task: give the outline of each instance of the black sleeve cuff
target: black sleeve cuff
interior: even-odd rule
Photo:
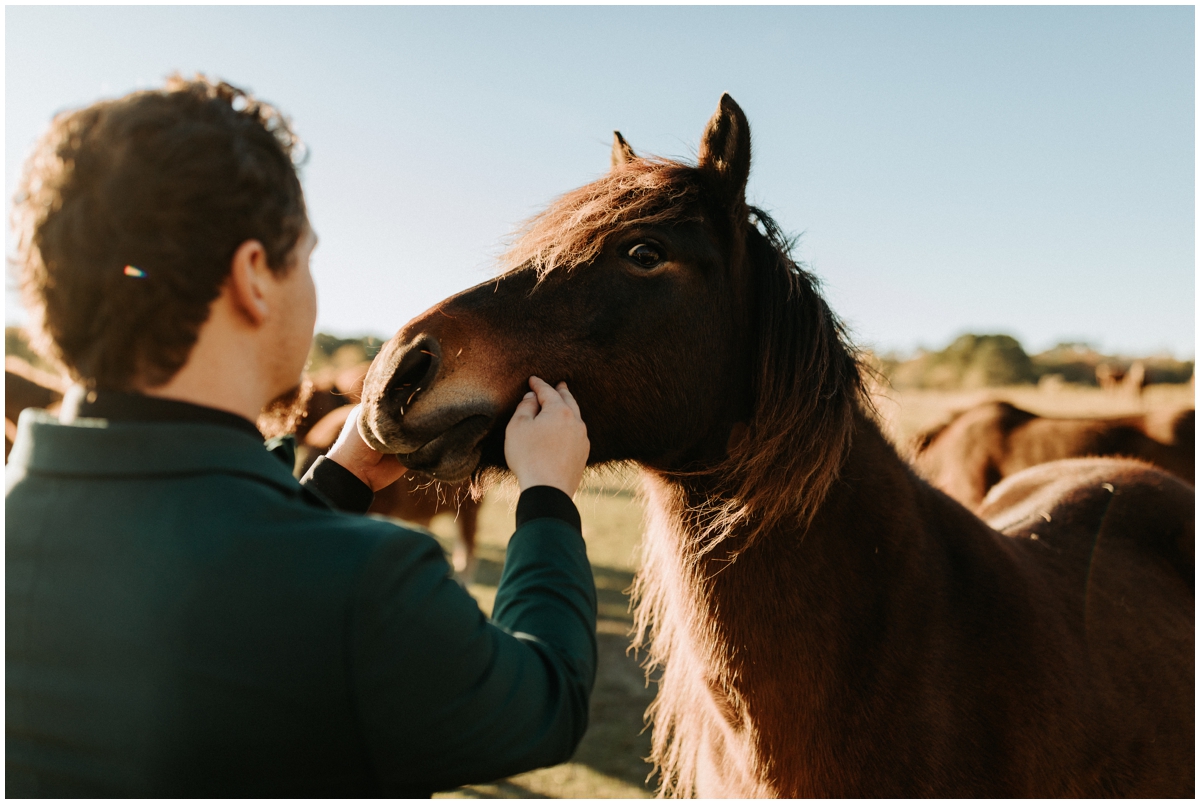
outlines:
[[[313,464],[301,480],[301,485],[315,492],[338,509],[350,513],[365,514],[373,502],[374,494],[368,486],[350,471],[322,454]]]
[[[528,488],[520,494],[516,509],[516,524],[518,528],[527,522],[540,518],[555,518],[563,521],[582,532],[581,519],[578,511],[570,496],[561,490],[550,486],[541,485]]]

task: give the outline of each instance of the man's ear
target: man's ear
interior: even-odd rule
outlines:
[[[720,178],[731,201],[738,203],[744,200],[744,194],[750,168],[750,135],[748,121],[741,109],[728,94],[722,94],[717,110],[707,125],[701,140],[698,163],[700,168],[714,172]]]
[[[614,131],[614,135],[613,144],[611,152],[611,168],[615,170],[623,165],[628,163],[635,159],[636,155],[631,147],[622,136],[619,131]]]
[[[247,240],[238,247],[231,261],[231,268],[226,287],[232,307],[252,326],[259,327],[265,322],[270,312],[270,281],[274,278],[269,266],[265,249],[259,240]]]

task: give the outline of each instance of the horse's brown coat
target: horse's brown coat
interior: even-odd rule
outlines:
[[[447,300],[405,326],[378,356],[364,385],[363,437],[419,470],[454,481],[503,462],[503,427],[532,375],[569,382],[588,426],[593,462],[634,459],[644,467],[649,519],[637,588],[639,640],[662,675],[652,712],[655,760],[665,793],[719,796],[1009,796],[1192,795],[1193,786],[1193,592],[1184,548],[1193,538],[1192,491],[1177,479],[1135,462],[1105,460],[1070,463],[1046,486],[1041,468],[1009,479],[987,511],[1001,533],[917,477],[884,438],[865,400],[857,362],[811,276],[795,264],[768,216],[744,203],[750,156],[748,124],[740,109],[725,95],[702,140],[698,166],[638,157],[617,141],[611,174],[561,198],[531,224],[508,256],[511,271]]]
[[[1041,417],[1003,401],[986,402],[959,413],[945,424],[916,438],[913,463],[924,478],[966,506],[974,508],[982,502],[989,489],[1004,478],[1029,467],[1058,459],[1092,456],[1123,456],[1147,461],[1194,484],[1195,456],[1194,409],[1107,418],[1067,418]]]

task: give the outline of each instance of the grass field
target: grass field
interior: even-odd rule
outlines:
[[[577,798],[631,798],[652,796],[654,786],[645,779],[652,768],[643,760],[649,753],[650,735],[643,728],[643,711],[654,697],[635,658],[627,654],[631,624],[627,593],[636,570],[643,512],[635,469],[602,470],[589,477],[577,498],[599,597],[599,663],[597,685],[592,699],[590,728],[572,761],[484,785],[465,787],[437,795],[456,798],[554,797]],[[1087,388],[1068,387],[1050,390],[1027,386],[959,392],[891,391],[877,395],[875,399],[883,427],[896,444],[904,445],[919,431],[939,423],[952,412],[988,399],[1003,399],[1043,415],[1116,416],[1159,407],[1181,407],[1195,404],[1192,385],[1176,386],[1150,386],[1140,399]],[[505,546],[513,528],[516,486],[500,485],[487,496],[481,509],[478,582],[469,589],[486,613],[490,611],[503,563]],[[432,528],[448,548],[454,525],[448,516],[435,520]]]

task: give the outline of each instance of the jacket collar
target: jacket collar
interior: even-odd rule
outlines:
[[[59,415],[59,420],[68,423],[77,418],[105,419],[111,422],[120,421],[163,422],[200,422],[223,425],[239,429],[261,440],[261,435],[253,422],[232,412],[172,399],[135,393],[104,390],[88,392],[76,384],[65,394]]]
[[[113,421],[95,418],[77,418],[67,425],[45,411],[26,409],[19,418],[17,435],[9,460],[6,474],[42,473],[83,477],[153,477],[213,473],[228,473],[254,477],[292,493],[300,493],[299,483],[291,474],[294,441],[290,436],[272,440],[264,447],[262,440],[238,428],[203,422],[169,422]]]

